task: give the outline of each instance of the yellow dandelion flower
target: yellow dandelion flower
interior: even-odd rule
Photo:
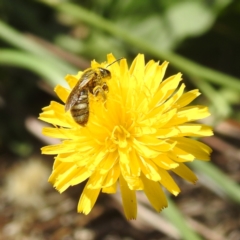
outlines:
[[[195,183],[197,179],[195,175],[184,163],[199,159],[208,161],[211,150],[208,146],[188,137],[200,137],[213,135],[211,127],[198,123],[193,122],[209,116],[207,107],[198,105],[186,106],[201,94],[196,90],[184,92],[185,85],[179,83],[182,79],[180,73],[163,80],[168,63],[164,62],[160,65],[152,60],[145,65],[144,55],[139,54],[129,68],[125,59],[106,68],[111,72],[111,77],[107,82],[109,91],[105,100],[89,95],[89,119],[85,126],[78,125],[72,117],[69,111],[65,112],[65,105],[53,101],[48,107],[43,108],[43,113],[40,114],[40,119],[53,125],[53,127],[47,127],[43,128],[43,134],[50,137],[58,138],[62,140],[60,144],[42,147],[43,154],[51,154],[56,155],[52,173],[49,180],[60,193],[64,191],[69,187],[80,183],[88,179],[79,201],[78,211],[87,214],[91,211],[99,195],[100,191],[110,194],[116,193],[118,184],[120,188],[124,211],[127,219],[135,219],[137,215],[137,208],[136,191],[140,190],[144,192],[154,209],[160,211],[168,205],[162,186],[175,195],[181,191],[169,173],[173,172],[189,182]],[[71,90],[58,85],[55,90],[60,99],[65,103]],[[71,89],[75,86],[82,74],[80,71],[76,76],[67,74],[66,79]],[[91,67],[95,68],[100,67],[104,68],[115,60],[114,55],[108,54],[106,63],[99,64],[93,60]]]

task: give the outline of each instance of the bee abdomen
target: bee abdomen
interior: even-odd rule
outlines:
[[[88,96],[88,92],[86,91],[82,91],[80,96],[78,100],[71,109],[71,114],[74,119],[77,123],[81,125],[85,125],[88,121],[89,115],[89,107]]]

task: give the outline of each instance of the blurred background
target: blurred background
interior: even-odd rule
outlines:
[[[85,0],[79,1],[75,0],[0,0],[0,165],[0,239],[37,240],[55,239],[68,240],[91,240],[95,239],[112,240],[158,240],[184,239],[235,240],[240,239],[240,156],[240,28],[240,1],[226,0],[158,0],[153,1],[139,0]],[[199,180],[196,185],[191,185],[179,179],[176,179],[182,191],[178,197],[169,196],[169,208],[160,213],[155,213],[139,195],[138,220],[126,222],[118,196],[101,195],[91,213],[87,216],[77,213],[77,203],[83,186],[73,187],[60,195],[47,181],[53,162],[53,156],[42,156],[40,150],[42,146],[56,143],[56,140],[43,137],[41,131],[44,124],[37,119],[42,108],[48,105],[51,100],[59,101],[52,90],[57,83],[65,85],[64,78],[66,74],[73,74],[88,67],[91,60],[106,61],[106,54],[112,52],[117,58],[126,57],[130,63],[137,53],[144,53],[147,61],[151,59],[171,62],[166,75],[182,72],[188,90],[199,88],[202,94],[195,103],[209,106],[212,115],[204,123],[214,126],[215,136],[203,139],[214,150],[211,163],[197,161],[188,165],[197,173]]]

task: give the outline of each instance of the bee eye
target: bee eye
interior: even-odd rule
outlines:
[[[107,77],[111,75],[109,74],[111,74],[109,70],[103,68],[99,68],[99,70],[101,74],[103,77]]]

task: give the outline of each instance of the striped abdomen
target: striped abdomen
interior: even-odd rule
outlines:
[[[88,121],[89,115],[89,107],[88,94],[88,90],[86,89],[82,89],[82,91],[81,91],[78,99],[75,104],[74,104],[70,110],[73,118],[77,123],[84,126]]]

